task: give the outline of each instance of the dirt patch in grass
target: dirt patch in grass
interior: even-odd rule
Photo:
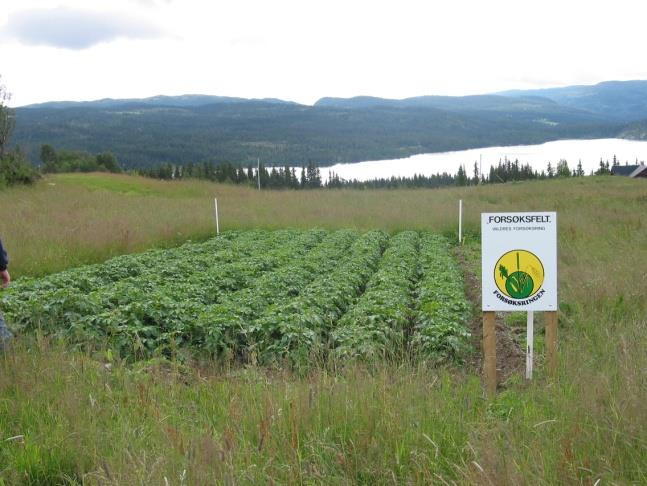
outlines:
[[[469,324],[472,337],[472,346],[476,351],[468,361],[469,366],[476,372],[481,374],[482,370],[483,355],[482,342],[483,336],[481,302],[481,282],[474,270],[474,264],[465,253],[463,247],[457,247],[454,253],[463,271],[465,292],[473,307],[472,317]],[[496,313],[496,342],[497,382],[499,387],[504,386],[510,377],[523,371],[525,364],[525,354],[512,329],[505,324],[502,314]]]

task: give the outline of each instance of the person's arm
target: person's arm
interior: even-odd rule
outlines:
[[[10,275],[7,269],[9,261],[8,256],[2,244],[2,242],[0,239],[0,284],[2,287],[6,287],[10,284],[11,279]]]

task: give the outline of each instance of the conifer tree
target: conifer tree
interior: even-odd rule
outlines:
[[[578,163],[576,172],[576,176],[580,177],[584,176],[584,171],[582,165],[581,158]]]

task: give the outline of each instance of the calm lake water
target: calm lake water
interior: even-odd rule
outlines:
[[[468,175],[473,175],[474,162],[478,163],[481,157],[483,174],[488,174],[491,165],[495,165],[506,157],[513,161],[517,158],[522,165],[527,163],[540,172],[546,168],[549,161],[554,168],[560,159],[566,159],[571,169],[575,168],[580,160],[586,175],[599,167],[600,158],[611,163],[615,154],[621,164],[647,161],[647,141],[633,141],[621,139],[595,139],[593,140],[563,140],[534,145],[482,148],[451,152],[419,154],[407,158],[334,165],[330,167],[321,168],[322,177],[327,178],[329,169],[348,181],[352,179],[362,180],[400,176],[410,177],[416,174],[428,175],[445,172],[455,174],[461,164],[465,165]]]

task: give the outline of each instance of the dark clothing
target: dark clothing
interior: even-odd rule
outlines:
[[[0,312],[0,351],[3,351],[8,345],[12,337],[12,334],[7,327],[3,317]],[[7,253],[3,247],[0,239],[0,271],[6,270],[9,263]]]
[[[0,271],[2,271],[6,270],[9,262],[7,253],[6,252],[2,244],[2,242],[0,239]]]

